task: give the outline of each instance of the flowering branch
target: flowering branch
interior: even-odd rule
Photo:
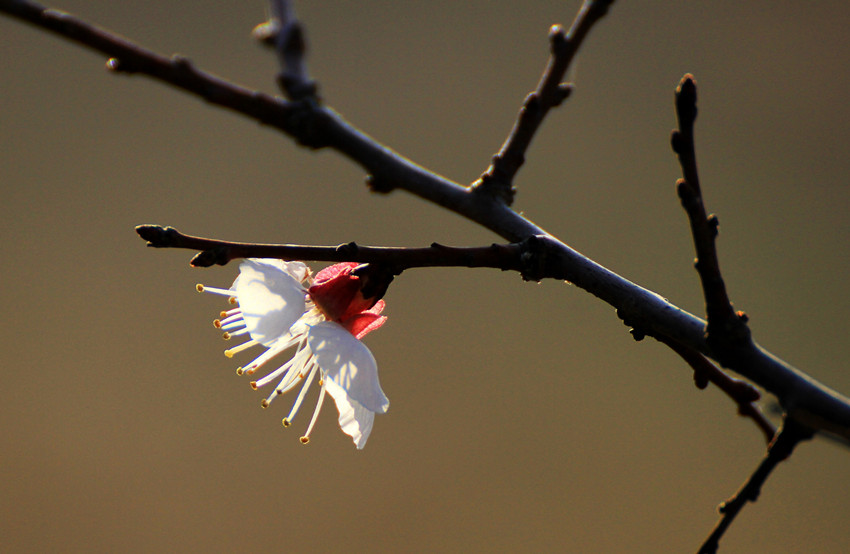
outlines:
[[[526,151],[547,112],[568,96],[570,88],[561,83],[569,64],[590,28],[604,15],[613,0],[587,0],[568,33],[556,26],[550,34],[552,54],[536,91],[526,99],[512,131],[487,171],[469,188],[416,165],[345,122],[339,114],[319,104],[315,86],[303,65],[304,34],[287,1],[276,0],[267,34],[272,37],[283,68],[278,80],[289,101],[236,85],[197,69],[185,57],[164,57],[70,15],[23,0],[0,0],[0,11],[110,56],[106,67],[118,73],[146,75],[280,130],[309,148],[333,148],[366,169],[371,189],[380,193],[400,188],[455,212],[499,234],[512,244],[466,249],[437,246],[421,249],[363,247],[352,244],[335,247],[234,243],[188,236],[169,228],[142,226],[137,230],[153,247],[174,247],[200,250],[192,265],[212,265],[247,256],[364,262],[400,271],[406,268],[445,265],[517,270],[527,279],[555,278],[571,282],[613,306],[636,337],[651,336],[670,346],[693,366],[698,384],[713,381],[735,398],[741,412],[751,409],[755,398],[751,390],[723,377],[708,357],[733,370],[774,394],[785,412],[783,429],[772,441],[765,460],[739,494],[727,504],[726,514],[707,544],[710,552],[743,504],[754,497],[774,466],[817,429],[850,439],[850,401],[762,349],[751,339],[745,316],[733,309],[721,277],[715,245],[717,218],[706,215],[697,171],[693,132],[696,115],[696,87],[693,78],[686,74],[676,91],[676,108],[680,126],[671,139],[684,173],[676,187],[690,221],[697,254],[697,264],[706,302],[707,322],[583,256],[509,207],[513,194],[513,179],[523,162]],[[354,302],[356,317],[378,318],[379,314]],[[305,301],[299,279],[285,292]],[[349,324],[349,310],[337,319],[331,317],[325,323]],[[749,413],[767,435],[771,428],[756,415]],[[313,337],[317,351],[328,337]],[[379,402],[370,404],[373,414],[386,407]],[[279,266],[270,281],[286,272]],[[254,290],[242,295],[252,304]],[[314,299],[319,306],[324,297],[317,292]],[[263,266],[254,272],[273,272]]]
[[[418,267],[443,267],[496,268],[505,271],[511,270],[520,272],[527,280],[539,280],[542,276],[535,272],[531,261],[536,241],[532,238],[521,243],[497,244],[485,247],[456,248],[435,243],[425,248],[406,248],[362,246],[352,242],[335,246],[312,246],[281,244],[262,244],[224,241],[186,235],[173,228],[154,225],[141,225],[136,227],[136,232],[147,242],[147,246],[158,248],[182,248],[201,251],[189,262],[194,267],[209,267],[215,265],[224,265],[235,259],[246,258],[273,258],[285,260],[302,260],[380,264],[396,275],[407,269]]]
[[[394,188],[401,188],[453,211],[493,231],[512,242],[518,242],[536,236],[538,274],[569,281],[616,308],[620,318],[644,335],[673,339],[716,361],[720,356],[705,339],[705,321],[673,305],[661,296],[629,281],[577,252],[501,202],[488,195],[475,194],[472,188],[465,187],[418,166],[351,126],[332,110],[302,102],[288,102],[232,84],[193,67],[185,58],[161,56],[68,14],[24,0],[0,0],[0,11],[111,56],[108,68],[144,74],[206,99],[212,103],[239,112],[293,136],[300,144],[312,147],[330,146],[354,160],[370,172],[370,184],[374,190],[386,192]],[[850,401],[752,343],[738,356],[733,369],[777,396],[790,415],[808,421],[812,427],[850,438]]]
[[[525,154],[536,132],[550,109],[558,106],[571,94],[572,86],[562,81],[571,62],[592,26],[606,14],[613,0],[606,1],[585,1],[568,32],[565,32],[561,25],[553,25],[549,33],[551,55],[536,90],[528,95],[524,101],[513,128],[500,150],[493,158],[490,166],[473,185],[473,189],[486,192],[511,205],[515,191],[512,185],[513,179],[525,160]]]

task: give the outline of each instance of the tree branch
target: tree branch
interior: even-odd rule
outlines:
[[[759,407],[757,403],[761,395],[757,389],[745,381],[731,377],[702,355],[690,348],[663,337],[656,337],[659,341],[667,345],[692,367],[697,388],[703,389],[710,383],[714,384],[738,405],[738,413],[743,417],[751,418],[762,432],[768,444],[776,435],[776,428]]]
[[[698,175],[694,139],[694,125],[697,114],[697,94],[696,83],[692,75],[686,74],[681,80],[676,90],[675,103],[679,129],[672,133],[671,145],[679,160],[684,178],[677,181],[677,191],[689,219],[697,256],[695,266],[700,277],[704,293],[708,323],[707,327],[708,341],[720,354],[727,352],[732,356],[737,348],[746,348],[751,340],[746,315],[742,312],[736,312],[728,296],[720,270],[715,241],[718,234],[718,218],[714,215],[707,216]]]
[[[720,505],[719,510],[722,516],[715,528],[700,549],[699,554],[715,554],[718,548],[720,540],[737,515],[746,503],[756,501],[766,480],[777,465],[790,456],[794,448],[802,441],[811,439],[814,434],[813,430],[790,419],[786,419],[782,428],[768,447],[766,456],[748,480],[733,497]]]
[[[273,47],[280,61],[281,70],[277,77],[278,86],[290,100],[296,101],[303,100],[318,102],[317,85],[309,76],[305,60],[306,45],[305,34],[303,27],[296,17],[294,7],[289,0],[270,0],[272,16],[270,21],[257,26],[252,33],[255,38],[268,45]]]
[[[520,272],[528,280],[534,279],[532,260],[536,239],[532,237],[521,243],[505,244],[495,244],[485,247],[456,248],[435,243],[425,248],[406,248],[362,246],[352,242],[335,246],[312,246],[281,244],[263,244],[234,242],[203,238],[184,234],[173,228],[154,225],[141,225],[136,227],[137,233],[147,242],[147,246],[158,248],[182,248],[201,251],[189,263],[194,267],[209,267],[215,265],[224,265],[235,259],[256,257],[289,260],[304,260],[338,262],[344,261],[377,264],[387,267],[396,276],[406,269],[421,267],[448,267],[493,268]]]
[[[614,0],[586,0],[567,33],[559,24],[551,27],[549,36],[551,55],[536,90],[525,98],[513,128],[500,150],[493,158],[490,166],[472,186],[474,190],[486,193],[501,200],[510,205],[515,194],[513,179],[525,160],[525,154],[533,138],[550,109],[559,105],[571,94],[572,86],[562,82],[569,66],[583,41],[594,24],[603,17]]]

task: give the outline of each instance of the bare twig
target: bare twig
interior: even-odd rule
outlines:
[[[708,341],[720,354],[746,345],[750,342],[750,334],[745,313],[735,311],[730,301],[721,275],[715,242],[718,232],[718,220],[716,216],[706,214],[699,181],[694,142],[694,124],[697,114],[697,94],[696,83],[692,75],[686,73],[676,89],[676,111],[680,128],[672,133],[671,144],[679,159],[684,178],[677,181],[677,191],[689,219],[697,256],[695,265],[701,280],[706,304]]]
[[[173,228],[154,225],[141,225],[136,227],[137,233],[147,242],[147,246],[159,248],[182,248],[201,251],[189,263],[195,267],[209,267],[215,265],[225,265],[231,260],[250,257],[339,262],[349,261],[384,265],[396,276],[406,269],[421,267],[447,267],[494,268],[519,272],[527,279],[535,279],[532,265],[535,239],[530,239],[521,243],[495,244],[485,247],[458,248],[434,243],[429,247],[414,248],[362,246],[352,242],[335,246],[314,246],[279,244],[262,244],[225,241],[186,235]]]
[[[717,551],[720,539],[743,507],[748,502],[755,502],[759,496],[762,486],[775,467],[790,456],[793,450],[801,441],[808,440],[813,436],[813,430],[792,420],[786,418],[781,429],[769,445],[766,456],[747,481],[733,497],[720,505],[719,510],[723,515],[708,538],[699,550],[699,554],[713,554]]]
[[[262,42],[274,47],[280,62],[281,70],[276,78],[280,88],[289,99],[294,101],[307,100],[318,102],[317,85],[309,76],[305,62],[306,44],[304,29],[295,14],[294,6],[287,0],[271,0],[270,4],[272,16],[270,21],[257,26],[253,32],[254,37]]]
[[[655,337],[661,342],[667,345],[694,369],[694,379],[698,388],[703,389],[710,383],[714,384],[719,388],[738,405],[738,411],[741,416],[751,418],[762,432],[767,443],[771,442],[776,433],[776,428],[759,407],[756,401],[761,397],[760,393],[755,387],[748,383],[730,376],[698,352],[664,337]]]
[[[572,86],[562,82],[571,62],[587,34],[595,23],[605,15],[614,0],[586,0],[567,33],[560,25],[554,25],[550,30],[549,36],[551,47],[549,60],[536,90],[525,98],[513,128],[500,150],[493,158],[490,166],[472,186],[474,190],[494,196],[511,205],[515,192],[512,181],[525,160],[525,154],[536,132],[550,109],[561,104],[571,94]]]

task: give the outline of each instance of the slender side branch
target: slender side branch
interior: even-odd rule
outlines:
[[[765,415],[756,402],[761,396],[760,392],[752,385],[742,380],[731,377],[700,353],[665,337],[655,337],[661,342],[667,345],[694,369],[694,379],[698,388],[703,389],[707,386],[709,382],[714,384],[738,405],[738,413],[743,417],[751,418],[763,434],[768,445],[776,434],[777,429]]]
[[[553,25],[549,34],[551,56],[536,89],[525,98],[513,128],[500,150],[493,158],[490,166],[472,186],[477,192],[484,192],[500,199],[510,206],[515,194],[513,179],[525,160],[525,154],[536,132],[550,109],[559,105],[571,94],[572,86],[562,82],[569,66],[583,41],[595,23],[603,17],[614,0],[586,0],[567,33],[560,25]]]
[[[705,299],[708,324],[707,328],[708,340],[719,352],[744,347],[750,342],[750,331],[746,324],[747,318],[743,312],[736,313],[730,301],[721,275],[715,242],[718,232],[718,218],[714,215],[707,216],[702,196],[697,169],[694,139],[694,124],[697,114],[697,94],[696,83],[692,75],[686,73],[676,89],[676,111],[680,128],[672,133],[671,142],[674,151],[678,156],[684,178],[677,181],[677,191],[689,219],[697,256],[695,265],[701,280]]]
[[[272,15],[270,21],[257,26],[253,32],[254,37],[264,43],[274,47],[280,62],[281,70],[277,77],[279,87],[289,99],[294,101],[305,100],[318,102],[317,83],[309,77],[305,60],[306,46],[305,33],[303,27],[296,16],[293,4],[288,0],[271,0],[270,4]]]
[[[530,239],[519,243],[463,248],[445,246],[435,243],[425,248],[409,248],[360,246],[353,242],[335,246],[314,246],[279,244],[262,244],[224,241],[186,235],[173,228],[154,225],[141,225],[136,227],[137,233],[147,242],[147,246],[159,248],[182,248],[201,251],[189,263],[195,267],[207,267],[226,264],[231,260],[249,257],[339,262],[348,261],[364,263],[379,264],[389,269],[396,276],[406,269],[418,267],[446,267],[495,268],[505,271],[518,271],[527,279],[535,279],[532,262],[535,239]]]
[[[718,548],[720,539],[740,511],[747,502],[755,502],[759,496],[762,486],[775,467],[790,456],[796,445],[805,440],[809,440],[814,434],[813,430],[790,419],[785,419],[782,428],[768,447],[766,456],[748,480],[733,497],[720,505],[719,510],[722,516],[715,528],[700,549],[699,554],[715,554]]]

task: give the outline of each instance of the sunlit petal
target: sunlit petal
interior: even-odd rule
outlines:
[[[240,275],[234,283],[233,288],[241,309],[243,318],[252,338],[265,346],[269,346],[274,340],[286,334],[294,323],[301,317],[305,309],[305,292],[299,281],[287,271],[286,263],[278,260],[251,259],[243,261],[240,267]]]
[[[357,449],[363,449],[372,429],[375,413],[349,397],[345,390],[333,381],[328,380],[325,385],[327,391],[334,400],[339,413],[339,424],[342,431],[351,437]]]
[[[367,409],[377,413],[385,413],[389,406],[389,401],[381,389],[378,377],[376,361],[366,346],[340,325],[334,322],[321,322],[311,327],[308,336],[308,345],[329,379],[344,389],[351,398]]]

